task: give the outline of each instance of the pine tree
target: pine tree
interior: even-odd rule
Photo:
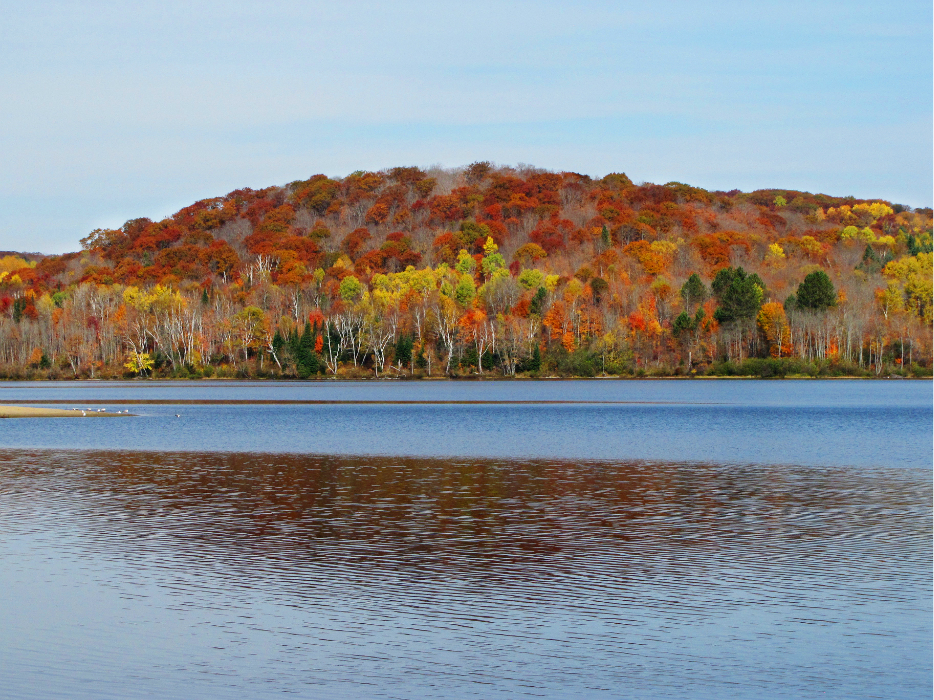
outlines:
[[[611,238],[610,233],[608,227],[604,224],[601,231],[601,241],[604,249],[608,249],[611,245]]]
[[[315,336],[310,323],[306,322],[304,329],[298,344],[298,350],[296,361],[298,373],[300,377],[305,378],[318,371],[318,363],[317,358],[314,352]]]
[[[281,334],[280,330],[277,328],[276,332],[273,338],[272,343],[273,351],[278,355],[285,344],[285,340]]]
[[[680,295],[684,300],[687,308],[704,302],[708,295],[708,290],[697,273],[693,273],[684,284],[681,288]]]
[[[395,360],[404,365],[410,364],[412,357],[412,352],[414,344],[412,337],[406,334],[401,334],[398,339],[395,346]]]
[[[528,370],[532,372],[540,371],[542,363],[540,349],[536,343],[532,355],[527,364]]]
[[[721,269],[717,274],[712,284],[712,290],[719,300],[719,305],[715,313],[715,318],[722,323],[728,323],[743,319],[754,319],[757,314],[762,303],[765,287],[764,283],[757,274],[747,274],[742,267]]]
[[[539,287],[530,304],[530,313],[541,316],[543,311],[547,293],[545,287]]]
[[[824,311],[828,308],[836,305],[837,295],[833,284],[828,275],[823,270],[818,270],[807,275],[802,283],[797,288],[797,304],[799,308],[817,311]]]
[[[877,254],[871,245],[867,244],[860,263],[855,269],[860,270],[867,274],[872,274],[880,272],[882,268],[882,262]]]
[[[14,300],[13,307],[13,319],[15,323],[20,323],[27,304],[25,298],[20,297]]]

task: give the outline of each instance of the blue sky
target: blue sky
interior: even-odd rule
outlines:
[[[397,165],[456,166],[482,160],[588,173],[625,172],[636,181],[681,181],[712,189],[779,187],[890,200],[915,206],[932,205],[932,8],[930,2],[542,2],[216,2],[4,2],[0,2],[0,249],[57,252],[75,250],[88,231],[142,215],[157,219],[201,198],[220,195],[239,187],[281,184],[321,172],[334,176]]]

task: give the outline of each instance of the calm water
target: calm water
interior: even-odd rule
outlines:
[[[932,384],[919,381],[695,381],[392,382],[194,383],[0,383],[0,402],[50,401],[49,407],[129,409],[140,417],[121,421],[21,419],[3,430],[0,446],[23,447],[312,453],[316,454],[593,459],[640,459],[694,462],[792,464],[807,466],[870,466],[931,468],[932,436]],[[334,404],[187,404],[191,401],[338,401]],[[388,403],[397,402],[488,402],[480,404],[448,403]],[[128,404],[120,401],[168,402]]]
[[[140,417],[110,420],[22,419],[0,421],[0,698],[494,698],[923,698],[932,696],[932,414],[931,383],[920,382],[648,382],[176,384],[0,384],[0,401],[69,402],[82,407],[129,408]],[[407,401],[423,403],[316,404],[176,403],[192,401]],[[533,403],[424,403],[440,401],[525,401]]]

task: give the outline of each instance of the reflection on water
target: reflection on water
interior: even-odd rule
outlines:
[[[658,697],[913,698],[931,695],[931,485],[929,470],[736,466],[633,462],[512,461],[262,454],[9,450],[0,452],[0,591],[16,605],[0,605],[0,684],[13,697],[130,697],[193,698],[298,696],[312,698]]]

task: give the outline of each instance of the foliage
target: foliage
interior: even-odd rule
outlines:
[[[4,253],[0,259],[0,376],[89,377],[135,375],[246,377],[437,375],[445,372],[645,375],[746,372],[762,377],[801,372],[924,375],[932,365],[932,211],[882,202],[786,190],[711,192],[682,183],[637,184],[620,172],[597,180],[575,173],[503,167],[480,161],[455,172],[407,166],[334,178],[319,174],[278,188],[241,189],[193,204],[160,221],[137,217],[114,229],[97,229],[81,240],[83,250],[59,256]]]
[[[719,302],[715,317],[720,323],[728,323],[740,320],[754,319],[762,303],[764,292],[764,284],[757,274],[747,274],[743,267],[734,268],[720,269],[712,284],[712,289]]]
[[[130,372],[142,376],[153,369],[155,362],[149,353],[142,353],[132,355],[128,358],[124,365]]]
[[[363,286],[359,280],[353,275],[348,275],[341,280],[339,287],[339,294],[342,299],[347,302],[354,301],[360,297],[363,291]]]
[[[781,359],[773,358],[749,358],[740,363],[725,362],[712,366],[708,373],[712,376],[740,376],[766,378],[781,378],[789,375],[808,376],[817,376],[818,368],[813,365],[794,358],[785,358]]]
[[[815,311],[823,311],[836,304],[837,296],[834,286],[828,275],[822,269],[808,274],[797,288],[796,296],[798,308]]]
[[[702,303],[708,298],[708,290],[697,273],[692,273],[688,279],[680,289],[680,294],[687,306],[692,307]]]

